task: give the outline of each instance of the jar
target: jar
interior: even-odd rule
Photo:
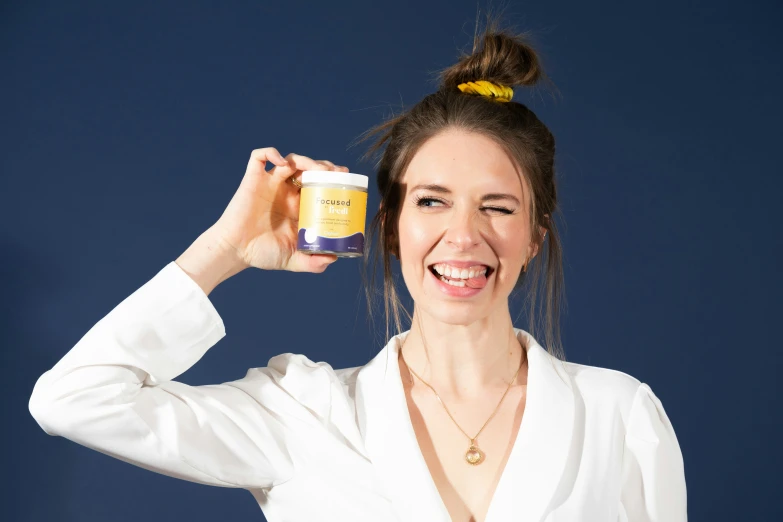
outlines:
[[[326,171],[304,171],[301,180],[298,239],[297,250],[310,254],[331,254],[341,257],[361,257],[364,253],[364,239],[367,199],[368,177],[360,174]]]

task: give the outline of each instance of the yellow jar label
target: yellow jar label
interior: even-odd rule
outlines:
[[[323,251],[354,253],[361,253],[363,249],[367,199],[367,192],[348,189],[304,186],[300,192],[300,203],[298,249],[316,252]]]

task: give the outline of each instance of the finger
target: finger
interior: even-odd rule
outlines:
[[[285,168],[281,169],[282,173],[288,176],[292,175],[295,171],[314,170],[329,170],[328,166],[308,157],[293,153],[286,155],[286,159],[289,163],[289,169]]]
[[[337,256],[330,254],[306,254],[300,251],[296,251],[291,259],[291,270],[301,272],[321,273],[325,271],[328,266],[337,260]]]
[[[289,177],[286,181],[293,187],[298,191],[303,187],[302,179],[303,175],[302,171],[297,171],[294,175]]]
[[[288,162],[275,147],[267,147],[253,150],[250,157],[248,167],[259,164],[261,168],[265,170],[266,162],[270,161],[277,166],[287,166]]]
[[[349,171],[348,167],[342,166],[337,165],[330,161],[326,160],[318,160],[318,162],[325,164],[329,166],[330,170],[334,171],[343,172],[349,172]]]
[[[329,166],[318,162],[308,157],[293,153],[289,153],[285,158],[288,162],[288,165],[280,167],[273,168],[270,172],[279,182],[283,182],[291,187],[295,191],[299,191],[301,187],[303,170],[329,170]],[[300,185],[293,184],[292,179],[296,179]]]
[[[316,164],[326,165],[326,170],[341,172],[349,172],[348,167],[335,165],[333,162],[326,160],[315,160]],[[284,172],[282,169],[289,169],[285,172],[290,172],[291,175],[286,176],[286,179],[290,182],[295,178],[301,186],[302,178],[302,170],[297,170],[293,167],[282,167],[280,172]],[[292,183],[290,184],[298,189],[302,188]],[[312,168],[306,170],[316,170],[318,169]]]

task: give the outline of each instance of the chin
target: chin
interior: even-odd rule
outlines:
[[[454,302],[443,301],[441,302],[430,302],[427,306],[416,305],[420,309],[430,318],[444,324],[455,326],[465,326],[486,318],[490,315],[484,306],[478,306],[474,303]]]

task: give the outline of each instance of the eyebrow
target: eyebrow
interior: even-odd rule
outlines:
[[[515,202],[518,206],[520,202],[518,198],[508,193],[488,193],[481,196],[481,201],[486,201],[509,200]],[[435,184],[420,184],[413,187],[410,192],[414,192],[420,190],[426,190],[438,193],[447,194],[451,194],[451,191],[447,188],[443,186]]]

